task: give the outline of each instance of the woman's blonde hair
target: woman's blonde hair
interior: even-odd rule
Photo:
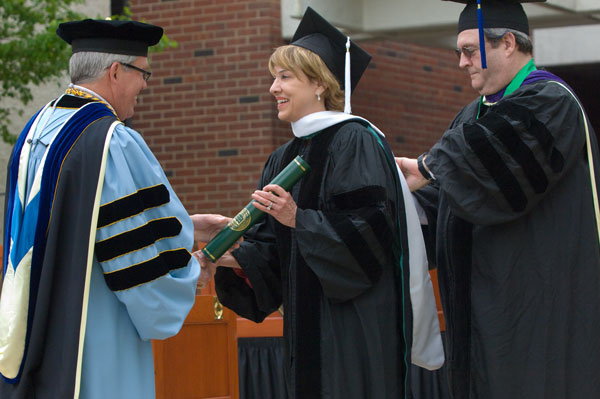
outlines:
[[[344,111],[344,92],[336,78],[323,61],[316,53],[301,47],[293,45],[284,45],[276,49],[269,59],[269,70],[275,76],[275,66],[289,70],[297,74],[299,70],[308,77],[311,82],[318,82],[323,84],[327,87],[320,97],[323,97],[326,110]]]

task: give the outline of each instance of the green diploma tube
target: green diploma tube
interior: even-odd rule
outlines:
[[[221,231],[201,250],[213,263],[217,260],[253,225],[263,217],[265,213],[253,206],[253,200],[248,205],[239,212],[222,231]],[[269,183],[277,185],[288,191],[312,168],[299,156],[294,159]]]

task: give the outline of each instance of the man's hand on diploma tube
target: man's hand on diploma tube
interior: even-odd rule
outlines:
[[[194,242],[208,242],[215,236],[230,222],[231,218],[216,214],[195,214],[190,216],[194,225]]]

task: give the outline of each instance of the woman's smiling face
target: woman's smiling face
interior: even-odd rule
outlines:
[[[294,122],[309,114],[325,110],[324,101],[318,99],[317,94],[321,94],[323,91],[322,87],[316,82],[312,82],[303,72],[299,71],[295,72],[275,66],[274,71],[274,81],[270,88],[270,93],[277,99],[278,118],[283,121]]]

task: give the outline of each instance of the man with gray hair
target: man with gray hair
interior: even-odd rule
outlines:
[[[151,339],[164,339],[178,332],[194,302],[197,283],[206,284],[215,270],[205,270],[191,254],[194,239],[207,241],[229,221],[220,215],[195,215],[192,221],[170,185],[161,167],[139,134],[121,122],[133,115],[138,95],[149,79],[147,50],[162,38],[162,27],[131,21],[89,20],[62,23],[56,33],[72,46],[73,55],[70,61],[71,83],[64,94],[49,103],[30,120],[17,140],[8,169],[2,292],[0,301],[0,398],[5,399],[28,398],[145,399],[154,397],[154,375]]]
[[[439,141],[426,153],[416,159],[401,158],[397,161],[426,216],[431,261],[438,267],[441,298],[446,318],[446,367],[453,397],[459,399],[503,399],[507,398],[552,399],[600,398],[600,264],[598,188],[599,158],[596,136],[578,99],[568,85],[555,75],[536,68],[533,57],[527,16],[518,0],[466,0],[459,19],[457,44],[458,66],[470,75],[472,87],[482,95],[459,112]]]

